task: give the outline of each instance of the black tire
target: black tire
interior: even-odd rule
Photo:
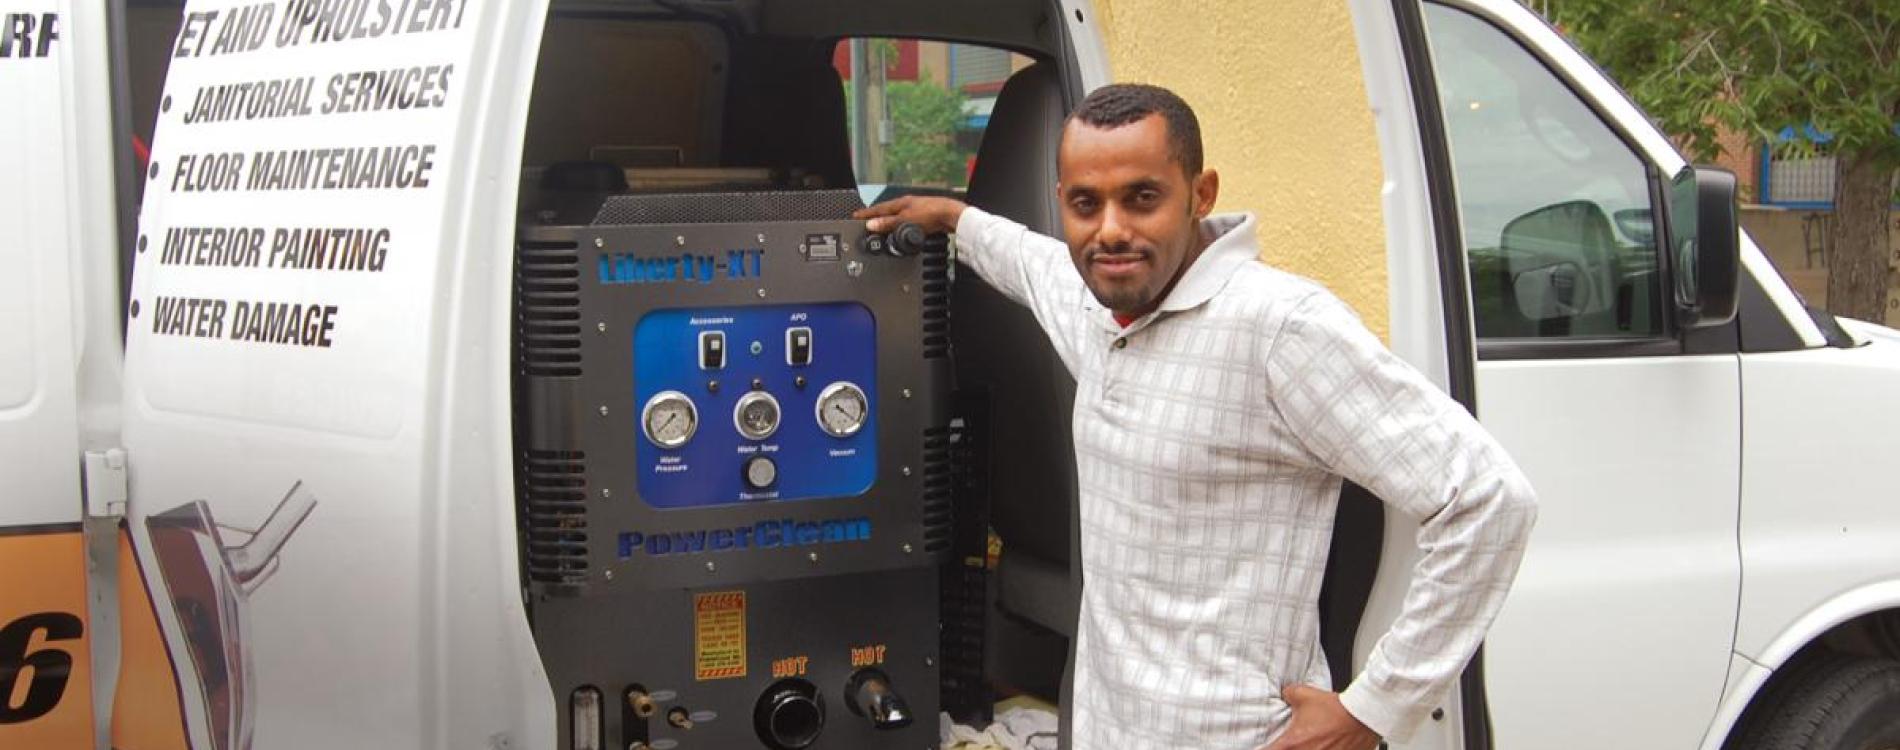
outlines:
[[[1745,714],[1742,725],[1726,745],[1726,750],[1900,750],[1900,661],[1828,654],[1801,659],[1776,676],[1767,693]]]

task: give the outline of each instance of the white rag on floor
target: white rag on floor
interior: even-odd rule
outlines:
[[[944,750],[1056,750],[1058,743],[1058,718],[1055,712],[1033,707],[1010,707],[996,714],[994,723],[982,730],[954,723],[947,713],[940,715],[940,747]]]

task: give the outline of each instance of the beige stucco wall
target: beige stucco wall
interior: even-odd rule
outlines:
[[[1319,280],[1355,307],[1371,329],[1384,336],[1389,315],[1381,197],[1382,170],[1348,9],[1341,0],[1094,0],[1116,80],[1164,85],[1184,96],[1202,121],[1208,165],[1220,171],[1223,188],[1217,210],[1246,210],[1260,213],[1264,259],[1269,263]]]

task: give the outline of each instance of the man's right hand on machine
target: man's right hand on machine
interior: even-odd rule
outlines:
[[[867,231],[874,233],[888,233],[907,223],[915,224],[928,234],[953,233],[966,206],[963,202],[949,198],[930,196],[906,196],[876,204],[854,212],[853,218],[867,220]]]

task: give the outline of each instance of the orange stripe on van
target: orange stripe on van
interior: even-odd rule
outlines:
[[[93,718],[84,539],[77,524],[0,528],[0,748],[90,748],[93,743]]]

